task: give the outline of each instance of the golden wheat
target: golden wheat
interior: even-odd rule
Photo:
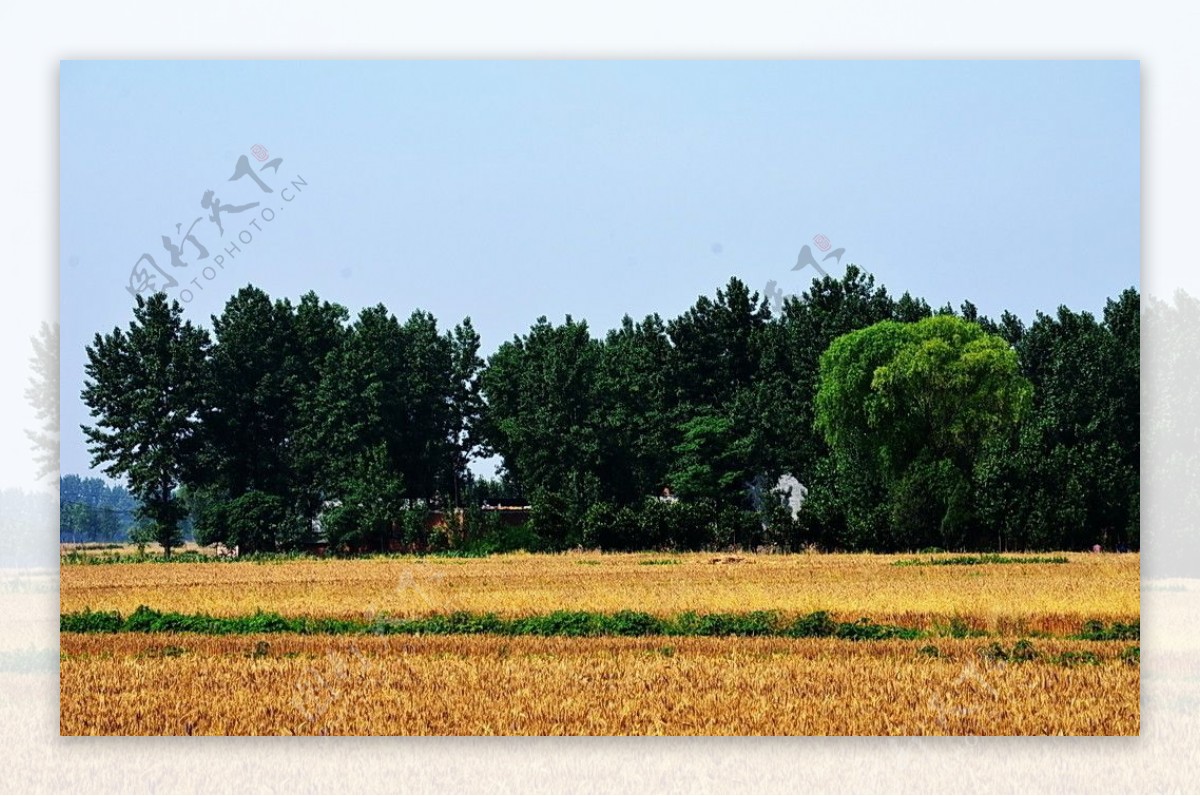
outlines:
[[[61,731],[65,734],[1136,734],[1138,730],[1138,668],[1119,657],[1128,644],[1035,639],[1041,659],[1016,665],[989,661],[979,653],[992,639],[855,642],[830,639],[670,638],[338,637],[62,634]],[[127,614],[142,603],[158,610],[233,616],[264,610],[286,615],[415,617],[459,611],[520,616],[559,610],[679,612],[830,611],[836,616],[931,628],[956,616],[999,635],[1006,645],[1025,632],[1074,633],[1085,618],[1129,621],[1139,616],[1138,556],[1069,554],[1070,563],[897,567],[897,556],[648,555],[573,554],[460,559],[299,560],[267,563],[63,565],[60,610],[117,610]],[[1095,652],[1101,663],[1065,667],[1053,658],[1067,650]],[[937,657],[919,651],[929,642],[937,646]]]
[[[62,734],[478,734],[684,735],[1137,734],[1139,727],[1138,667],[1120,661],[1121,644],[1039,641],[1036,648],[1046,657],[1084,646],[1101,658],[1100,664],[1069,667],[1047,661],[1010,664],[989,662],[978,655],[979,641],[939,639],[937,659],[919,653],[920,642],[857,642],[826,640],[675,638],[599,639],[464,637],[227,637],[63,634],[61,729]]]
[[[364,560],[305,560],[264,563],[62,565],[60,610],[117,610],[126,614],[143,604],[159,610],[231,616],[262,610],[288,615],[359,617],[375,615],[410,617],[459,611],[517,616],[560,610],[614,611],[631,608],[666,616],[683,612],[731,612],[766,610],[799,613],[825,610],[850,621],[864,615],[878,621],[927,628],[956,616],[970,620],[976,627],[1002,633],[1044,632],[1058,634],[1074,633],[1083,619],[1130,620],[1139,616],[1139,556],[1070,554],[1068,564],[1002,564],[967,566],[893,566],[902,556],[864,555],[540,555],[518,554],[480,559],[399,558]]]

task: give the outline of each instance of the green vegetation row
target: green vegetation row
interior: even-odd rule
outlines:
[[[1108,624],[1098,620],[1088,620],[1083,625],[1079,634],[1074,637],[1083,640],[1105,641],[1126,640],[1140,640],[1140,620],[1129,623],[1115,622]]]
[[[1101,657],[1091,650],[1070,650],[1057,654],[1046,654],[1038,651],[1030,639],[1021,639],[1010,648],[1006,648],[997,641],[979,649],[978,653],[983,659],[992,662],[1021,664],[1036,661],[1042,661],[1068,667],[1084,665],[1099,665],[1102,661]],[[1140,646],[1125,647],[1116,657],[1122,662],[1131,665],[1140,665]],[[918,650],[919,655],[932,658],[942,657],[940,650],[935,645],[925,645]]]
[[[196,633],[208,635],[231,635],[273,633],[292,633],[310,635],[478,635],[590,637],[605,636],[767,636],[797,638],[833,638],[855,640],[917,639],[932,634],[924,629],[876,623],[866,617],[853,622],[838,622],[823,610],[793,618],[771,611],[702,614],[687,612],[669,618],[633,611],[610,613],[561,611],[528,617],[505,618],[489,613],[460,612],[409,619],[386,617],[356,619],[289,617],[263,612],[241,617],[217,617],[204,614],[163,613],[142,605],[125,618],[118,612],[85,611],[60,615],[60,631],[78,633]],[[1140,633],[1139,622],[1107,624],[1091,619],[1074,638],[1082,640],[1138,640]],[[933,632],[960,637],[981,634],[957,623]]]
[[[940,558],[918,559],[905,559],[894,562],[894,566],[963,566],[1005,564],[1067,564],[1070,560],[1065,556],[1006,556],[998,554],[986,554],[982,555],[965,555]]]

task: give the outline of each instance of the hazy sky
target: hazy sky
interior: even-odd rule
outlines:
[[[820,233],[845,252],[840,266],[824,264],[836,276],[852,261],[871,271],[895,296],[909,290],[936,305],[970,299],[987,315],[1010,309],[1026,319],[1062,304],[1099,313],[1106,298],[1139,283],[1139,64],[1131,62],[192,62],[63,62],[61,69],[61,471],[87,473],[90,461],[79,425],[89,420],[82,401],[84,349],[96,332],[127,325],[131,315],[130,273],[145,252],[179,284],[167,292],[186,302],[187,316],[207,326],[229,296],[248,282],[294,300],[309,289],[352,310],[382,302],[403,320],[415,307],[432,311],[444,328],[470,315],[488,353],[541,316],[586,318],[599,335],[626,314],[674,316],[736,275],[761,292],[772,279],[787,293],[801,293],[816,272],[791,270],[801,248]],[[222,236],[201,201],[210,189],[221,202]],[[230,181],[242,156],[270,194],[246,176]],[[181,248],[175,268],[162,236]],[[189,228],[209,257],[183,238]]]

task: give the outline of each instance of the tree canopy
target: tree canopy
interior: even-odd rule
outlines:
[[[1013,434],[1028,405],[1033,388],[1019,373],[1016,351],[1000,337],[988,334],[977,324],[954,316],[936,316],[909,323],[885,320],[836,339],[821,357],[815,422],[832,450],[838,480],[858,481],[860,488],[876,483],[886,498],[875,516],[854,511],[851,532],[872,546],[890,546],[900,542],[953,548],[981,546],[983,542],[971,485],[975,468],[988,446]]]
[[[86,430],[96,465],[127,482],[164,542],[175,545],[180,519],[190,515],[198,541],[236,544],[246,551],[288,550],[318,544],[346,550],[445,547],[564,549],[584,544],[619,549],[773,546],[854,550],[1068,548],[1139,545],[1139,296],[1132,289],[1109,301],[1101,319],[1064,307],[1027,325],[1008,311],[989,319],[970,302],[938,309],[907,293],[896,299],[859,268],[850,265],[839,279],[825,275],[773,313],[765,299],[736,277],[671,320],[653,314],[600,334],[568,315],[559,323],[543,317],[483,358],[480,337],[468,318],[447,330],[421,309],[401,320],[382,304],[352,314],[310,292],[294,304],[249,285],[231,297],[208,331],[192,325],[161,295],[138,300],[130,328],[98,336],[88,350],[88,381],[83,394],[96,422]],[[494,501],[530,504],[529,522],[516,529],[480,509]],[[483,455],[500,458],[498,478],[478,478],[469,465]],[[427,514],[443,510],[453,528],[433,534]],[[771,493],[777,483],[803,484],[802,498]]]
[[[187,513],[174,492],[196,471],[201,412],[205,404],[205,384],[210,341],[207,332],[182,319],[182,308],[159,293],[146,298],[138,295],[128,332],[116,327],[109,335],[96,334],[92,345],[87,347],[86,381],[82,396],[97,424],[83,428],[95,466],[101,466],[107,475],[127,478],[130,489],[139,500],[141,516],[151,524],[154,538],[167,554],[181,542],[179,523]]]

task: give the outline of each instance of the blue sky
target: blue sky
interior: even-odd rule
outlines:
[[[402,318],[418,307],[433,312],[445,328],[469,315],[481,333],[486,354],[543,315],[585,317],[599,335],[626,314],[674,316],[736,275],[761,292],[772,279],[786,293],[801,293],[814,273],[791,271],[800,248],[820,233],[896,295],[909,291],[936,305],[970,299],[987,315],[1010,309],[1026,319],[1062,304],[1099,313],[1106,298],[1140,282],[1139,64],[1133,61],[989,62],[487,62],[103,62],[61,64],[61,472],[90,472],[81,431],[84,348],[96,333],[129,323],[129,273],[144,252],[179,281],[189,318],[206,326],[231,294],[248,282],[293,300],[310,289],[353,310],[381,302]],[[172,268],[160,239],[198,219],[193,231],[209,258],[183,244],[184,267]],[[272,191],[264,194],[249,178],[228,181],[241,155],[257,170],[256,143],[281,164],[258,173]],[[224,204],[259,206],[222,216],[222,237],[200,203],[211,188]]]

